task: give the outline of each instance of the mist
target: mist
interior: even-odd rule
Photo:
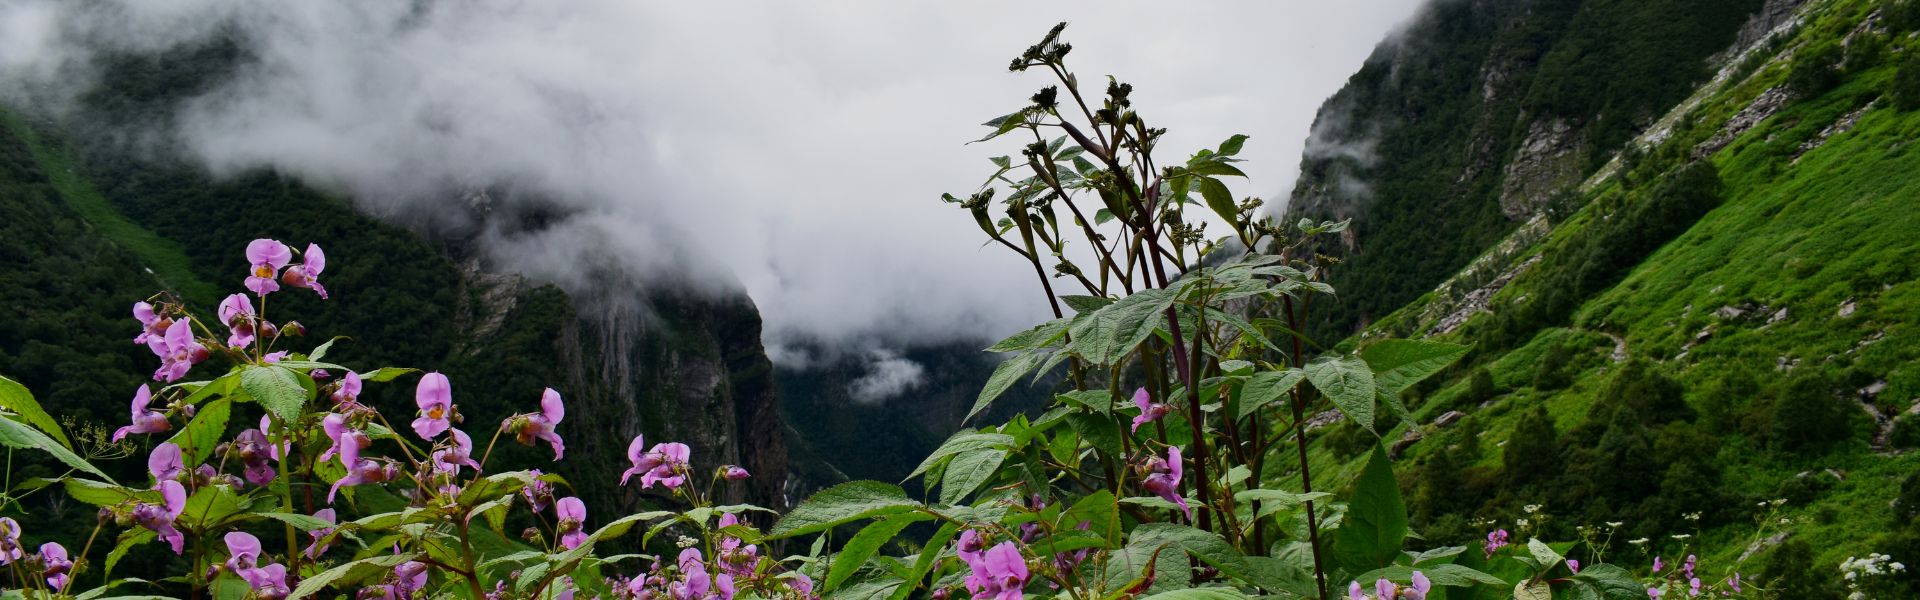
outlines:
[[[938,200],[941,192],[970,193],[990,171],[986,157],[1017,152],[1018,143],[964,145],[985,132],[979,122],[1015,109],[1051,79],[1006,71],[1006,63],[1058,21],[1069,21],[1070,63],[1094,93],[1107,73],[1135,85],[1134,103],[1155,125],[1171,128],[1163,150],[1181,156],[1237,133],[1250,134],[1244,169],[1252,176],[1233,191],[1285,203],[1318,105],[1344,82],[1381,38],[1415,11],[1418,0],[1164,4],[1144,2],[844,3],[645,3],[626,1],[307,2],[268,0],[0,0],[0,98],[55,113],[101,81],[93,65],[102,52],[151,52],[230,35],[250,58],[241,72],[212,91],[179,103],[165,130],[146,132],[172,141],[217,176],[269,167],[352,197],[361,210],[402,223],[473,230],[490,265],[578,291],[610,267],[642,281],[697,281],[717,290],[744,289],[763,312],[771,355],[794,343],[871,348],[1001,336],[1050,317],[1028,267],[984,241],[966,214]],[[549,206],[560,220],[533,232],[474,219],[471,202],[503,188]],[[881,350],[875,351],[876,371],[856,395],[879,397],[913,385],[920,367]]]

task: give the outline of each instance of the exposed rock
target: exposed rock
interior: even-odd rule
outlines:
[[[1307,430],[1313,430],[1332,425],[1346,419],[1344,414],[1337,410],[1328,410],[1316,414],[1308,418],[1306,425]]]
[[[1736,562],[1744,562],[1756,554],[1779,545],[1791,536],[1792,531],[1783,531],[1776,534],[1754,542],[1747,547],[1741,554]]]
[[[1863,402],[1873,402],[1889,385],[1886,380],[1877,380],[1867,386],[1858,390],[1858,394]]]
[[[1434,420],[1434,424],[1439,427],[1449,427],[1467,415],[1459,411],[1447,411]]]
[[[1801,361],[1797,358],[1790,359],[1784,355],[1777,358],[1776,363],[1776,370],[1781,371],[1787,371],[1792,369],[1798,367]]]
[[[1491,297],[1510,282],[1519,274],[1541,261],[1541,255],[1535,255],[1463,297],[1453,311],[1440,319],[1431,330],[1431,334],[1443,334],[1451,332],[1467,322],[1474,315],[1486,311]]]
[[[1787,319],[1789,315],[1789,310],[1787,307],[1783,307],[1776,311],[1767,319],[1766,324],[1771,325]]]
[[[1425,435],[1417,428],[1410,428],[1397,440],[1393,444],[1389,450],[1389,457],[1396,459],[1402,456],[1404,450],[1420,440],[1424,439]]]
[[[1601,332],[1614,342],[1614,347],[1610,354],[1610,360],[1616,363],[1624,362],[1630,358],[1628,345],[1624,337],[1610,332]]]
[[[1519,220],[1539,213],[1550,202],[1554,195],[1581,182],[1586,144],[1584,129],[1574,127],[1566,119],[1534,121],[1504,171],[1500,201],[1503,213],[1510,219]]]
[[[1796,12],[1808,0],[1768,0],[1760,9],[1750,16],[1737,35],[1735,44],[1731,48],[1747,48],[1755,46],[1777,32],[1788,28],[1797,23]],[[1731,56],[1724,59],[1730,60]]]
[[[1734,320],[1742,317],[1754,308],[1749,305],[1743,305],[1740,307],[1729,305],[1724,305],[1718,309],[1713,313],[1716,317],[1722,320]]]
[[[1696,158],[1704,158],[1722,149],[1736,138],[1781,110],[1791,98],[1791,92],[1783,85],[1765,90],[1747,106],[1731,117],[1715,135],[1695,147],[1691,155]]]
[[[1837,317],[1844,318],[1851,316],[1857,309],[1857,304],[1854,299],[1850,298],[1840,305],[1837,312]]]
[[[1830,138],[1850,130],[1859,121],[1862,116],[1876,104],[1876,100],[1843,116],[1816,134],[1813,138],[1801,143],[1790,164],[1797,164],[1805,154],[1821,146]]]

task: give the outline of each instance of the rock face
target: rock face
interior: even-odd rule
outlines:
[[[1546,208],[1554,195],[1580,182],[1587,146],[1584,130],[1577,129],[1564,119],[1549,119],[1532,122],[1525,137],[1506,166],[1499,201],[1502,211],[1509,219],[1524,220]]]

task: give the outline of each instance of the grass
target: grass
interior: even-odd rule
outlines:
[[[1808,370],[1827,373],[1846,390],[1885,380],[1879,400],[1882,410],[1905,411],[1920,395],[1920,220],[1920,111],[1900,113],[1881,101],[1865,112],[1854,127],[1801,156],[1800,146],[1842,117],[1876,100],[1891,78],[1893,59],[1849,76],[1840,86],[1815,98],[1797,99],[1711,156],[1725,185],[1724,202],[1681,235],[1648,256],[1617,285],[1584,300],[1568,327],[1546,328],[1516,348],[1480,353],[1414,407],[1418,422],[1429,423],[1444,410],[1465,410],[1482,424],[1480,467],[1499,467],[1501,445],[1526,407],[1542,402],[1563,433],[1577,424],[1616,369],[1607,332],[1624,336],[1633,356],[1655,360],[1661,370],[1682,383],[1695,411],[1744,414],[1765,409],[1763,394],[1735,392],[1723,384],[1730,377],[1751,377],[1763,393]],[[1849,557],[1865,555],[1892,526],[1888,509],[1904,478],[1920,470],[1920,452],[1875,453],[1868,445],[1866,418],[1861,416],[1856,437],[1824,451],[1794,454],[1772,449],[1739,429],[1715,431],[1723,490],[1744,501],[1772,499],[1796,476],[1843,475],[1831,488],[1784,510],[1788,522],[1768,525],[1812,544],[1822,571]],[[1831,0],[1817,5],[1781,54],[1694,108],[1696,126],[1681,130],[1640,164],[1641,174],[1670,171],[1684,164],[1691,149],[1717,132],[1721,123],[1785,79],[1793,47],[1844,37],[1870,11],[1871,1]],[[1513,265],[1535,253],[1552,253],[1638,195],[1617,180],[1594,186],[1583,209],[1571,215],[1533,249],[1514,253]],[[1664,540],[1666,552],[1682,545],[1719,569],[1733,565],[1759,528],[1738,522],[1692,532],[1686,541]],[[1572,385],[1552,392],[1531,387],[1538,359],[1554,343],[1577,348]],[[1357,473],[1360,462],[1337,456],[1323,444],[1313,451],[1318,478],[1337,483]],[[1502,393],[1483,409],[1460,400],[1473,369],[1486,368]],[[1410,327],[1435,299],[1432,293],[1380,320],[1363,338]],[[1523,275],[1493,297],[1495,312],[1538,295],[1538,279]],[[1715,309],[1746,304],[1768,307],[1764,313],[1736,319],[1718,318]],[[1412,446],[1402,463],[1412,465],[1444,444],[1425,442]],[[1640,557],[1616,542],[1612,559],[1645,570]],[[1886,55],[1908,51],[1909,40],[1896,40]],[[1769,324],[1768,316],[1784,307],[1786,318]],[[1471,325],[1441,339],[1462,340]],[[1787,372],[1776,367],[1782,360],[1800,362]],[[1840,316],[1841,305],[1853,302],[1852,314]],[[1399,439],[1405,425],[1382,438]]]
[[[70,151],[58,142],[43,136],[16,113],[0,108],[0,124],[27,144],[36,160],[66,204],[103,236],[136,255],[161,283],[195,304],[212,305],[218,297],[218,288],[193,274],[186,251],[178,242],[158,235],[125,216],[78,172]]]

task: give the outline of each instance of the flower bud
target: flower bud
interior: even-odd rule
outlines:
[[[731,465],[725,468],[724,475],[725,479],[733,481],[740,481],[748,479],[750,475],[748,471],[741,466]]]
[[[290,336],[304,336],[307,332],[306,328],[297,321],[290,321],[279,327],[282,334]]]

